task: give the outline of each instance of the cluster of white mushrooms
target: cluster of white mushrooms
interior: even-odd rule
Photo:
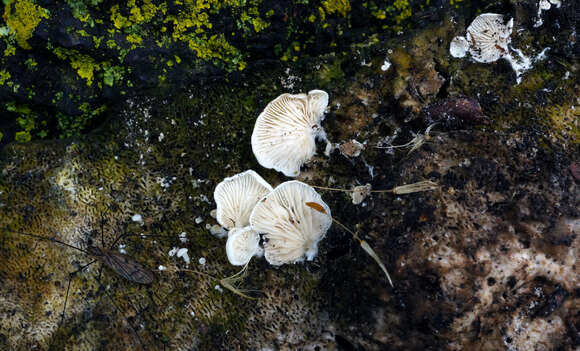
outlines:
[[[301,262],[305,259],[312,260],[317,254],[319,241],[324,237],[332,222],[329,208],[313,188],[299,181],[284,182],[274,189],[253,170],[249,170],[225,179],[215,188],[214,197],[217,207],[216,220],[229,231],[226,246],[227,257],[231,264],[245,266],[253,256],[261,256],[263,252],[266,259],[271,265],[278,265]],[[316,203],[324,208],[325,213],[314,210],[305,204]]]
[[[263,255],[272,266],[299,262],[305,259],[311,260],[317,255],[318,243],[325,235],[332,222],[330,210],[315,190],[306,184],[296,181],[284,182],[274,189],[260,176],[251,169],[242,173],[226,178],[215,188],[214,198],[217,205],[216,218],[219,224],[229,230],[226,248],[228,259],[232,265],[246,266],[252,257]],[[257,118],[251,140],[253,152],[260,165],[266,168],[272,168],[290,177],[299,176],[301,166],[316,153],[315,139],[318,137],[326,139],[325,133],[320,124],[329,100],[328,94],[320,90],[313,90],[306,94],[283,94],[271,101]],[[320,205],[323,211],[316,211],[305,205],[310,202]]]
[[[269,263],[276,266],[313,259],[318,254],[318,244],[334,221],[352,236],[377,263],[385,274],[392,287],[391,279],[383,263],[370,246],[355,233],[332,218],[330,209],[313,187],[298,181],[287,181],[274,188],[252,169],[224,179],[215,189],[214,198],[217,206],[216,217],[219,224],[229,231],[226,246],[227,258],[232,265],[244,266],[240,274],[244,271],[252,257],[264,255]],[[267,168],[272,168],[291,177],[298,176],[301,166],[313,156],[316,150],[315,139],[321,137],[329,143],[320,124],[329,101],[327,92],[312,89],[308,94],[283,94],[269,103],[256,120],[251,142],[254,154],[261,165]],[[386,190],[371,190],[370,184],[350,190],[318,187],[326,190],[351,191],[354,204],[359,204],[372,192],[387,192],[401,194],[438,189],[437,184],[429,181],[423,181]],[[357,155],[364,149],[364,145],[352,140],[349,147],[342,147],[340,152]],[[238,279],[236,274],[232,279]],[[239,293],[235,288],[231,290]]]

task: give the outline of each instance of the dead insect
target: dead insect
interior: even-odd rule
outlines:
[[[144,285],[149,285],[154,282],[155,277],[152,271],[125,254],[124,253],[116,252],[112,249],[123,239],[129,234],[121,234],[109,245],[105,245],[104,232],[104,221],[101,217],[101,233],[100,237],[101,247],[90,244],[85,248],[78,247],[69,243],[60,240],[53,236],[45,236],[13,229],[9,227],[4,227],[0,228],[1,231],[35,239],[37,241],[44,241],[53,243],[85,254],[91,261],[81,266],[77,269],[68,273],[68,281],[66,285],[66,292],[58,326],[62,326],[66,318],[66,312],[72,280],[77,274],[85,270],[96,262],[100,262],[111,271],[117,275],[128,281]],[[114,306],[115,310],[123,316],[124,321],[129,327],[136,338],[136,342],[144,349],[146,348],[135,328],[126,316],[127,314],[118,303],[116,303],[106,287],[101,282],[102,265],[95,280],[100,290],[104,292],[111,301]],[[136,310],[137,314],[142,313]],[[63,286],[58,283],[57,286]]]

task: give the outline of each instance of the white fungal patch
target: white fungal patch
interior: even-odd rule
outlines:
[[[206,263],[206,259],[204,257],[200,257],[198,261],[200,265],[205,265]]]
[[[159,271],[165,271],[167,268],[165,266],[161,265],[159,265],[158,268]]]
[[[532,68],[532,63],[531,59],[524,55],[519,49],[511,48],[513,52],[515,52],[517,56],[514,56],[510,54],[506,55],[505,58],[510,64],[512,68],[516,74],[516,80],[518,84],[521,83],[521,77],[524,72]]]
[[[143,223],[143,219],[141,215],[139,214],[134,214],[131,218],[133,222],[136,222]]]
[[[228,236],[228,231],[219,225],[218,226],[217,224],[210,227],[209,230],[212,235],[220,239],[224,238]]]
[[[383,71],[387,71],[391,66],[392,65],[390,61],[389,62],[388,58],[385,58],[385,59],[382,66],[381,65],[381,70]]]
[[[553,5],[556,9],[561,7],[561,1],[559,0],[540,0],[538,3],[538,9],[537,16],[534,22],[534,26],[535,28],[539,27],[543,25],[542,14],[543,11],[545,11],[549,10]]]
[[[125,249],[126,245],[124,244],[119,244],[119,252],[122,254],[126,254],[126,250]]]
[[[188,253],[188,249],[186,248],[179,248],[173,247],[168,253],[169,256],[171,257],[175,256],[179,258],[183,258],[184,262],[185,260],[186,265],[189,265],[190,261],[190,259]]]
[[[177,255],[175,256],[183,258],[187,265],[189,265],[190,261],[190,259],[188,255],[188,249],[186,248],[182,248],[177,251]]]
[[[185,232],[183,232],[179,234],[179,239],[182,243],[186,243],[188,241],[187,237],[187,233]]]
[[[221,286],[220,285],[216,285],[214,288],[215,290],[221,293],[223,293],[223,290]]]

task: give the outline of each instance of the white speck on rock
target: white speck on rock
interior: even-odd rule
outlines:
[[[381,69],[382,71],[386,71],[390,68],[392,64],[390,62],[386,57],[385,59],[382,66],[381,65]]]
[[[188,255],[188,249],[186,248],[179,248],[173,247],[168,253],[169,256],[172,257],[174,256],[183,258],[183,259],[188,266],[190,262],[190,259]]]
[[[217,225],[213,225],[210,229],[210,233],[218,238],[223,238],[227,237],[228,233],[228,231],[223,228],[219,225],[215,224]]]
[[[200,263],[198,264],[205,265],[206,263],[206,259],[203,257],[201,257],[198,262]]]
[[[183,258],[187,265],[189,265],[190,261],[190,259],[187,252],[188,252],[188,249],[186,248],[182,248],[177,251],[177,255],[175,256]]]
[[[188,241],[187,237],[187,233],[185,232],[183,232],[179,234],[179,238],[182,243],[186,243]]]
[[[159,271],[165,271],[167,268],[165,266],[161,265],[159,265],[158,268]]]
[[[221,286],[220,285],[216,285],[214,288],[216,290],[221,293],[223,293],[223,290]]]
[[[143,219],[141,215],[140,214],[136,214],[131,217],[132,221],[136,222],[143,223]]]

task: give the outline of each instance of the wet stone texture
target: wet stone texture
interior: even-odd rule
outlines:
[[[259,61],[229,80],[208,77],[183,89],[154,87],[112,106],[100,128],[78,138],[7,144],[0,154],[0,350],[577,350],[580,346],[580,158],[578,61],[575,44],[559,37],[571,38],[573,28],[564,13],[573,7],[545,15],[560,20],[561,30],[556,38],[547,28],[534,29],[530,20],[537,10],[531,2],[510,6],[515,23],[513,40],[533,56],[549,45],[548,57],[523,74],[520,85],[505,61],[487,65],[449,57],[449,42],[469,24],[476,12],[423,23],[423,27],[353,46],[347,51],[286,63]],[[288,179],[281,174],[259,167],[251,151],[250,138],[255,120],[267,103],[283,92],[298,93],[318,88],[329,92],[330,102],[323,126],[334,149],[325,157],[323,143],[297,179],[310,184],[348,189],[369,183],[375,191],[424,180],[438,182],[439,190],[407,195],[372,193],[355,206],[349,193],[320,190],[334,217],[366,240],[383,260],[395,283],[392,289],[377,265],[341,227],[332,226],[313,261],[276,268],[261,259],[252,259],[240,288],[258,290],[256,301],[232,293],[218,281],[239,271],[227,262],[224,240],[211,213],[214,208],[213,189],[223,178],[252,168],[274,186]],[[85,253],[60,244],[56,240],[82,248],[93,245],[124,253],[156,274],[151,285],[138,285],[95,263],[72,276],[68,275],[94,260]],[[340,147],[354,140],[364,146],[346,154]],[[27,233],[55,239],[42,240]],[[418,21],[430,20],[426,12]]]

